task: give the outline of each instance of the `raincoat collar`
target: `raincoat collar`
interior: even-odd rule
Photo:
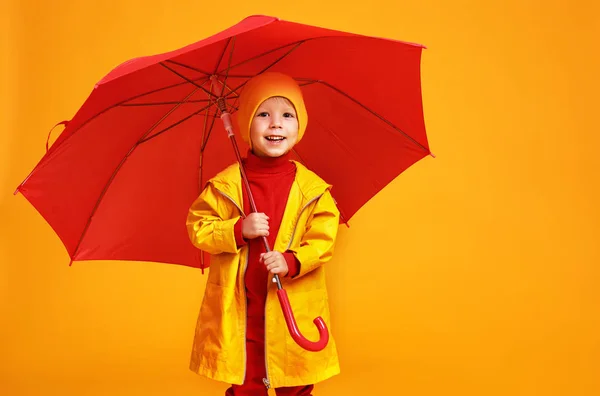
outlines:
[[[291,162],[296,165],[296,173],[295,180],[292,186],[292,191],[298,187],[302,196],[302,206],[316,197],[322,194],[332,187],[313,172],[300,163],[292,160]],[[238,162],[236,162],[224,170],[207,182],[211,184],[222,193],[226,195],[231,199],[241,208],[243,202],[241,174]]]

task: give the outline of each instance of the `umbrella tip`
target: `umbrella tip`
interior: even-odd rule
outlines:
[[[436,155],[431,152],[429,152],[429,155],[433,158],[437,158]]]

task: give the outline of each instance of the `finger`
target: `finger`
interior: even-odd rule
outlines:
[[[257,222],[252,225],[254,229],[269,229],[269,225],[264,223]]]
[[[265,259],[264,261],[266,265],[277,266],[282,266],[282,263],[276,258],[278,257],[270,257]]]
[[[273,252],[264,252],[266,253],[262,253],[264,260],[268,260],[268,259],[272,258],[273,254]]]
[[[276,264],[271,264],[271,265],[267,267],[267,270],[273,273],[276,273],[281,272],[281,271],[283,268],[275,263]]]
[[[252,221],[256,223],[264,223],[268,222],[268,218],[265,216],[261,214],[257,213],[254,213],[248,216],[248,218]]]
[[[265,260],[269,260],[267,261],[271,263],[277,262],[282,263],[281,257],[278,257],[280,256],[275,253],[277,252],[272,252],[272,254],[267,258],[266,256]]]
[[[264,257],[263,262],[267,267],[271,266],[274,262],[274,260],[270,257]]]
[[[284,267],[285,265],[285,263],[276,258],[271,258],[273,259],[265,260],[265,264],[270,265],[273,267]]]
[[[269,229],[265,227],[256,227],[254,228],[253,229],[253,233],[257,235],[258,236],[264,235],[269,233]]]

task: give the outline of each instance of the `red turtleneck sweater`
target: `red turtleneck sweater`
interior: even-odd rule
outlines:
[[[269,218],[269,235],[267,239],[271,248],[274,246],[288,198],[291,187],[295,177],[296,168],[294,163],[290,161],[289,153],[279,158],[259,157],[249,151],[247,158],[243,161],[245,169],[258,211],[266,214]],[[264,264],[260,262],[260,255],[266,251],[261,237],[246,241],[242,236],[241,220],[235,225],[235,233],[238,247],[249,244],[249,253],[245,279],[248,304],[248,317],[264,317],[264,309],[268,283],[271,277]],[[283,252],[284,256],[288,265],[288,277],[293,277],[299,273],[300,266],[292,252]],[[245,213],[250,213],[251,209],[245,188],[243,188],[243,209]]]

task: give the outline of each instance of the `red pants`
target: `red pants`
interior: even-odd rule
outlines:
[[[246,347],[247,351],[246,372],[245,380],[243,385],[232,385],[225,393],[226,396],[267,396],[268,392],[262,378],[266,378],[266,364],[264,352],[265,351],[264,334],[264,318],[260,317],[248,317],[248,321]],[[314,385],[306,385],[308,386],[286,387],[275,388],[276,396],[311,396]]]

